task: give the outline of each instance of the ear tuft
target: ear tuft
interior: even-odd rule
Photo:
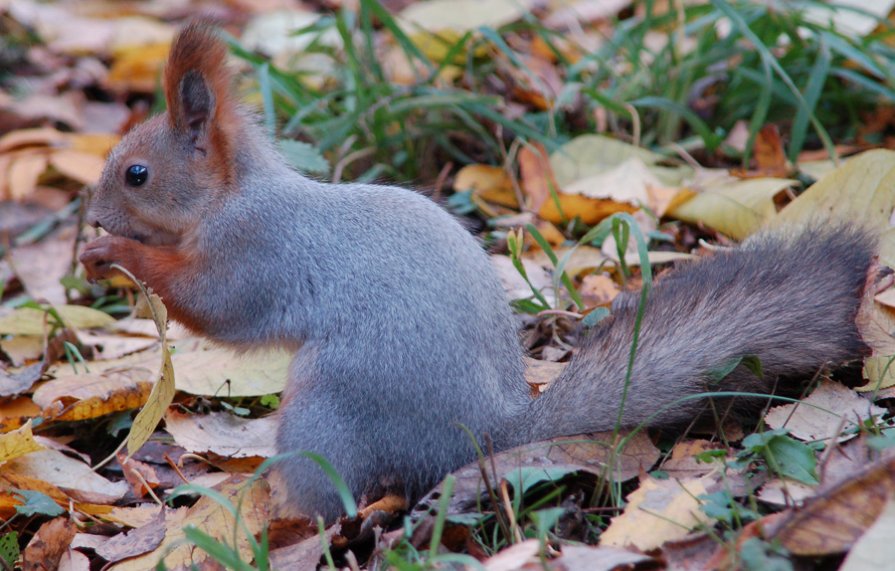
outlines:
[[[230,89],[231,75],[227,67],[227,47],[211,26],[201,23],[191,23],[181,30],[174,40],[165,71],[165,94],[170,118],[173,128],[190,132],[194,139],[209,125],[225,119],[224,115],[232,112]]]

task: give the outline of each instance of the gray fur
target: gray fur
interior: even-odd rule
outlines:
[[[838,365],[860,356],[864,347],[854,322],[874,251],[872,238],[857,229],[844,227],[827,228],[813,227],[796,234],[761,234],[747,241],[738,250],[717,252],[706,259],[682,266],[661,278],[649,295],[622,422],[625,427],[648,422],[653,425],[669,426],[690,421],[705,407],[704,399],[675,403],[676,399],[706,391],[766,392],[789,377],[809,377],[826,364]],[[613,302],[613,315],[592,333],[579,354],[551,388],[532,405],[533,439],[614,428],[627,370],[640,293],[624,293]],[[714,377],[724,365],[748,356],[758,356],[764,377],[760,378],[742,364],[720,382]]]

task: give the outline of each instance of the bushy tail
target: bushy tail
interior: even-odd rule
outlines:
[[[860,229],[812,227],[795,235],[779,232],[755,236],[736,250],[717,252],[700,261],[686,264],[660,278],[650,293],[643,316],[639,343],[621,423],[625,428],[641,424],[664,407],[685,396],[708,391],[769,391],[781,377],[810,377],[826,364],[840,364],[861,356],[865,349],[855,322],[875,250],[875,241]],[[620,295],[613,305],[612,315],[590,333],[578,355],[546,393],[532,403],[532,440],[613,429],[617,422],[633,336],[639,291]],[[668,408],[649,421],[652,426],[667,426],[688,422],[705,407],[704,399],[692,399]],[[757,356],[763,374],[760,380],[748,365],[755,362]],[[718,376],[738,362],[736,368],[721,381]]]

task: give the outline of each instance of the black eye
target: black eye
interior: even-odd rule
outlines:
[[[148,170],[144,165],[134,164],[127,168],[125,179],[130,186],[140,186],[145,183],[148,177]]]

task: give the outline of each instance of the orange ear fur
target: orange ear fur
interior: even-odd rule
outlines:
[[[204,151],[212,151],[209,157],[220,182],[228,182],[231,178],[232,150],[239,122],[235,104],[231,92],[231,73],[227,66],[228,51],[224,42],[210,26],[202,23],[192,23],[183,28],[174,39],[165,71],[164,88],[172,129],[195,136],[200,132],[203,140],[197,141],[197,146]]]
[[[183,113],[180,89],[181,84],[186,75],[192,71],[200,75],[215,99],[216,108],[215,119],[219,119],[222,113],[226,113],[231,105],[230,85],[231,75],[227,67],[227,47],[211,27],[202,23],[191,23],[181,30],[173,41],[165,71],[164,90],[173,128],[182,129],[187,127],[180,123]]]

